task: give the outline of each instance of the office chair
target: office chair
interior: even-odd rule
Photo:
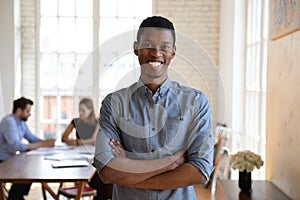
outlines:
[[[57,200],[59,199],[59,195],[61,195],[67,197],[67,199],[75,199],[77,195],[78,191],[78,187],[76,186],[67,187],[63,187],[63,183],[60,183],[60,184],[57,195]],[[94,189],[86,185],[85,185],[83,189],[82,197],[90,197],[90,199],[95,196],[97,195],[97,191]]]
[[[231,168],[231,163],[229,159],[229,155],[227,151],[228,150],[223,150],[219,156],[216,161],[216,166],[211,178],[211,194],[212,200],[216,199],[215,198],[215,194],[217,182],[218,178],[219,180],[230,179],[231,175],[230,166]]]
[[[7,199],[8,197],[9,190],[7,189],[6,184],[7,183],[2,183],[2,188],[1,188],[4,194],[4,198]]]

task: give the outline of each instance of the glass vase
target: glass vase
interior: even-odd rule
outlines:
[[[251,172],[247,172],[246,170],[242,171],[239,171],[239,181],[238,179],[239,188],[243,191],[248,191],[250,190],[252,185]]]

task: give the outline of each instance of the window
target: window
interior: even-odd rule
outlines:
[[[40,73],[40,91],[41,97],[40,101],[41,111],[41,120],[44,137],[60,137],[60,134],[71,120],[76,113],[78,101],[74,101],[73,97],[74,85],[75,79],[80,71],[80,66],[83,61],[92,50],[93,26],[93,0],[41,0],[40,5],[40,61],[39,65]],[[81,95],[91,96],[91,91]],[[91,88],[92,83],[89,83]]]
[[[152,1],[148,0],[44,0],[40,0],[39,53],[39,71],[40,77],[39,81],[40,105],[40,117],[41,131],[44,137],[55,137],[60,138],[62,132],[73,117],[78,116],[78,103],[82,97],[86,96],[92,98],[95,94],[94,93],[100,92],[100,100],[108,93],[116,89],[116,84],[126,73],[134,68],[135,59],[132,53],[128,53],[121,55],[115,55],[114,59],[104,64],[107,66],[104,70],[95,68],[98,64],[92,53],[94,49],[101,50],[101,45],[118,34],[136,29],[143,19],[147,16],[151,15],[152,9]],[[86,66],[87,61],[90,57],[93,62]],[[88,78],[80,80],[84,73]],[[94,106],[98,108],[98,98]],[[103,77],[100,82],[96,77]],[[100,44],[99,49],[95,48]],[[100,52],[96,52],[101,56]]]
[[[268,30],[268,1],[252,0],[248,0],[247,11],[247,18],[246,29],[247,33],[246,40],[245,85],[245,100],[244,104],[245,106],[244,121],[246,138],[244,145],[246,149],[251,149],[261,155],[264,161],[265,159],[266,129],[266,82],[267,52]],[[259,170],[253,171],[258,173],[257,178],[265,178],[265,172],[264,168]]]
[[[137,59],[132,50],[132,46],[136,36],[136,32],[140,24],[144,18],[151,15],[152,9],[152,1],[148,0],[100,0],[100,14],[99,18],[100,24],[99,30],[100,46],[100,50],[101,52],[101,45],[106,46],[105,44],[107,43],[111,44],[117,41],[124,43],[124,40],[120,38],[122,33],[126,39],[128,39],[130,43],[125,47],[124,52],[110,52],[109,55],[98,52],[100,56],[108,57],[108,63],[100,63],[100,70],[99,68],[100,76],[99,82],[100,96],[100,102],[109,93],[119,88],[119,83],[121,82],[123,87],[129,86],[129,85],[137,80],[140,73],[134,69],[139,68]],[[125,79],[127,83],[123,83]]]

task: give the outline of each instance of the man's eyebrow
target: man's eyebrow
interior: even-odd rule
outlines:
[[[164,41],[161,43],[166,44],[172,44],[172,42],[168,41]],[[154,42],[150,39],[147,39],[143,42]]]
[[[168,41],[163,41],[162,44],[170,44],[171,46],[172,42]],[[153,40],[147,39],[143,42],[150,42],[150,43],[154,41],[151,41]]]
[[[143,42],[152,42],[152,40],[148,39],[147,39]]]

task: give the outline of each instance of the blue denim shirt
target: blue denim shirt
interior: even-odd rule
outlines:
[[[127,88],[120,90],[109,95],[103,100],[99,120],[100,128],[97,136],[94,163],[99,172],[114,156],[109,145],[110,138],[120,141],[126,151],[126,156],[132,159],[146,160],[147,159],[157,159],[172,155],[180,149],[186,150],[188,158],[188,162],[200,170],[208,180],[213,168],[213,148],[214,140],[211,131],[211,116],[208,101],[204,94],[198,90],[183,86],[178,83],[172,81],[168,78],[158,89],[154,94],[145,86],[141,79],[136,83]],[[166,199],[176,199],[180,200],[185,199],[191,200],[196,198],[194,191],[193,186],[184,187],[172,190],[151,190],[131,188],[114,184],[113,199],[137,199],[141,200]]]
[[[9,158],[14,155],[17,151],[25,151],[27,148],[27,144],[25,144],[21,142],[24,137],[28,142],[33,143],[39,141],[39,138],[34,135],[29,129],[26,123],[27,122],[22,121],[22,122],[17,119],[14,114],[10,114],[3,118],[1,122],[0,123],[0,160],[5,160]]]

